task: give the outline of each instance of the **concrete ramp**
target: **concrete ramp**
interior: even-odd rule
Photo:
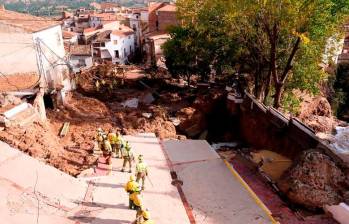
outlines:
[[[182,189],[192,209],[197,224],[239,224],[244,223],[248,224],[275,223],[269,212],[255,195],[249,189],[231,167],[221,159],[218,154],[214,151],[206,141],[196,140],[189,140],[183,141],[169,140],[164,142],[164,148],[172,164],[172,168],[177,174],[179,179],[183,181]]]
[[[69,212],[76,208],[78,205],[75,201],[83,201],[86,193],[87,187],[86,183],[68,175],[21,152],[0,141],[0,218],[2,222],[7,224],[16,223],[31,224],[37,223],[37,219],[41,223],[50,223],[54,224],[65,223],[70,223],[70,220],[62,218]]]

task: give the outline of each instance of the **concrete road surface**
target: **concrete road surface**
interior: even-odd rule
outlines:
[[[102,163],[93,171],[85,177],[77,178],[72,177],[27,155],[0,142],[0,223],[13,224],[67,224],[71,223],[78,224],[86,223],[99,224],[124,224],[134,222],[136,212],[128,209],[128,196],[124,189],[124,185],[128,181],[130,174],[120,172],[122,162],[121,159],[113,159],[113,170],[110,176],[106,176],[106,171]],[[144,204],[157,224],[189,224],[189,220],[176,187],[171,184],[171,178],[166,159],[158,141],[154,134],[143,134],[136,136],[126,136],[134,150],[136,157],[141,153],[148,164],[152,185],[148,180],[143,194]]]
[[[262,224],[275,222],[270,216],[268,211],[255,195],[252,196],[248,188],[244,185],[239,176],[232,176],[233,168],[228,166],[210,146],[206,141],[196,140],[189,140],[183,141],[169,140],[164,142],[164,147],[172,164],[172,169],[176,172],[179,179],[183,181],[183,191],[192,208],[196,223],[201,224]]]
[[[262,223],[272,223],[267,215],[255,201],[239,181],[231,175],[230,171],[224,163],[205,141],[168,141],[164,143],[166,150],[162,148],[154,134],[140,134],[136,136],[125,136],[134,150],[136,158],[140,154],[144,154],[144,159],[149,165],[150,181],[146,180],[146,187],[143,193],[144,204],[149,210],[156,224],[226,224],[243,223],[247,224]],[[84,223],[101,224],[124,224],[134,222],[136,212],[128,209],[128,196],[124,190],[124,186],[131,174],[120,172],[122,162],[121,159],[113,159],[113,170],[110,176],[106,175],[106,169],[102,157],[97,167],[86,172],[83,177],[75,178],[66,174],[0,142],[0,223],[13,224],[66,224],[80,224]],[[184,183],[182,187],[184,194],[180,194],[176,186],[171,185],[172,180],[169,169],[174,169]],[[187,200],[189,206],[184,206],[183,201]],[[189,221],[192,213],[195,220]]]

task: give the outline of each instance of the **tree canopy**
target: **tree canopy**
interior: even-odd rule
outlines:
[[[325,50],[330,38],[335,38],[339,32],[349,8],[349,0],[253,0],[249,1],[241,0],[198,0],[177,0],[179,18],[181,22],[181,27],[173,30],[171,43],[192,40],[187,43],[187,50],[193,50],[195,56],[186,58],[188,65],[193,64],[197,65],[197,61],[201,60],[202,64],[210,65],[219,73],[225,66],[237,68],[238,72],[248,73],[253,79],[253,92],[257,98],[265,101],[272,96],[274,107],[279,107],[282,102],[283,93],[298,88],[312,92],[317,92],[319,82],[325,75],[319,66],[323,62]],[[168,60],[176,56],[167,54],[172,45],[165,45],[165,55]],[[180,40],[176,34],[181,28],[185,31]],[[193,66],[191,72],[194,73],[200,68]],[[329,49],[325,54],[330,54]],[[178,51],[179,55],[184,51]]]

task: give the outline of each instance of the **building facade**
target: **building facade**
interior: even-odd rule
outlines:
[[[131,59],[135,52],[135,34],[133,30],[128,27],[124,26],[120,26],[118,29],[106,31],[102,33],[98,34],[97,38],[92,42],[93,48],[93,53],[95,61],[101,60],[101,61],[105,60],[110,61],[113,63],[117,63],[122,64],[128,63],[130,59]]]
[[[3,9],[0,10],[0,48],[2,64],[0,68],[0,72],[5,75],[28,74],[37,74],[40,80],[40,86],[47,88],[54,88],[60,85],[70,89],[69,71],[67,64],[64,60],[65,52],[61,26],[57,23],[46,19]]]

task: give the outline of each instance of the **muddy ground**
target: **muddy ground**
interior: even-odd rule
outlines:
[[[121,70],[116,69],[112,66],[103,67],[99,66],[77,76],[77,90],[68,94],[64,105],[57,106],[53,109],[47,109],[47,123],[37,122],[25,127],[12,127],[0,132],[0,139],[21,150],[73,176],[79,175],[83,171],[95,165],[97,159],[93,154],[95,130],[100,127],[107,131],[114,128],[124,134],[134,134],[140,132],[153,132],[160,138],[170,138],[175,139],[196,138],[219,142],[226,142],[238,140],[239,134],[234,132],[232,128],[234,121],[226,107],[225,86],[217,86],[213,88],[188,88],[182,85],[183,80],[172,79],[168,77],[164,78],[163,74],[145,73],[141,75],[134,71],[140,69],[132,67]],[[336,203],[344,198],[344,192],[328,183],[342,176],[330,173],[324,176],[317,173],[316,168],[320,164],[309,167],[299,159],[292,168],[287,176],[280,185],[282,189],[294,203],[302,204],[311,209],[318,208],[327,203]],[[315,100],[309,100],[304,105],[299,119],[307,121],[315,117],[333,118],[331,112],[326,101],[320,98]],[[316,197],[307,197],[307,189],[317,189],[310,178],[306,178],[309,172],[313,172],[312,177],[327,179],[316,192],[326,191],[322,201],[315,201]],[[65,122],[70,122],[69,131],[65,137],[59,137],[60,130]],[[128,100],[138,100],[137,108],[124,107],[124,103]],[[303,180],[300,186],[306,186],[302,189],[298,185],[290,190],[293,182]],[[316,122],[314,128],[319,127],[319,131],[330,131],[322,129],[321,122]],[[296,192],[297,190],[301,191],[293,195],[289,192]],[[334,172],[338,172],[334,166]],[[344,181],[340,178],[340,184]],[[318,207],[314,206],[318,202]],[[331,186],[331,192],[328,191]]]
[[[68,93],[65,104],[46,111],[48,118],[46,122],[37,122],[25,127],[10,127],[0,132],[0,139],[21,150],[71,175],[75,176],[94,165],[97,159],[93,154],[95,130],[100,127],[107,131],[114,128],[124,134],[128,135],[140,132],[153,132],[160,138],[184,139],[188,136],[193,137],[199,137],[204,131],[207,138],[207,125],[206,120],[209,112],[213,107],[213,102],[219,97],[223,96],[222,91],[214,89],[210,91],[191,89],[178,85],[176,81],[163,79],[159,80],[147,77],[141,77],[141,80],[147,87],[140,83],[139,77],[128,79],[127,75],[121,75],[113,69],[106,70],[99,66],[90,72],[80,75],[77,82],[78,86],[77,91]],[[136,98],[139,102],[137,109],[123,106],[124,101]],[[65,121],[70,123],[69,131],[67,135],[61,138],[59,134]],[[95,84],[98,79],[101,85],[97,88]],[[113,88],[109,86],[115,84]]]

